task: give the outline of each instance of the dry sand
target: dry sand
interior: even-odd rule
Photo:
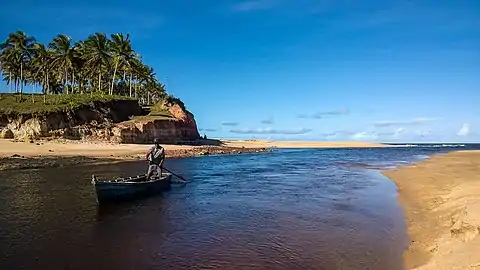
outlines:
[[[58,142],[36,142],[32,143],[26,142],[14,142],[10,140],[0,140],[0,157],[8,157],[16,154],[27,157],[42,156],[74,156],[97,157],[128,156],[145,155],[151,145],[129,144],[88,143],[84,142],[80,143],[72,141]],[[185,150],[192,149],[194,146],[168,145],[164,145],[166,150]]]
[[[383,144],[364,142],[312,142],[290,141],[277,141],[255,140],[225,140],[221,141],[227,146],[234,147],[259,148],[367,148],[390,147],[394,147],[392,146]]]
[[[480,151],[458,151],[434,156],[430,159],[415,165],[400,168],[396,170],[383,172],[384,174],[393,180],[397,185],[399,192],[399,201],[404,207],[407,224],[411,242],[404,255],[406,269],[430,270],[455,269],[469,270],[480,269]]]

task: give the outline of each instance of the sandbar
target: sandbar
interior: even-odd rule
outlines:
[[[382,172],[395,182],[399,191],[398,199],[404,208],[405,217],[410,243],[404,254],[405,269],[429,270],[480,269],[480,151],[459,151],[436,155],[429,159],[410,166],[401,167],[395,170]]]

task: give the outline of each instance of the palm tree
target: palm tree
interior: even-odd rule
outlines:
[[[139,56],[132,48],[129,34],[127,34],[125,38],[122,33],[111,34],[111,49],[110,47],[111,52],[112,60],[115,66],[111,85],[110,90],[110,94],[113,94],[114,83],[116,78],[116,74],[119,66],[124,70],[123,80],[125,81],[126,69],[131,66],[134,59],[138,59]]]
[[[68,83],[68,71],[73,69],[73,49],[71,45],[71,38],[65,35],[61,34],[54,38],[52,42],[48,46],[53,50],[52,61],[52,65],[58,69],[60,74],[62,74],[63,88],[68,95],[67,81]],[[72,87],[73,89],[73,82]]]
[[[42,77],[40,84],[41,83],[43,90],[44,94],[48,93],[49,87],[48,88],[49,74],[51,72],[51,68],[53,57],[53,51],[49,50],[42,44],[36,43],[38,44],[34,44],[35,56],[32,60],[32,71],[34,71],[34,78]]]
[[[74,93],[77,89],[81,94],[88,90],[92,94],[97,85],[97,90],[101,91],[102,85],[108,85],[108,94],[113,95],[114,91],[119,94],[133,96],[149,101],[167,97],[164,86],[157,79],[153,68],[143,63],[140,55],[133,50],[129,34],[116,33],[110,36],[111,40],[103,33],[96,33],[90,36],[84,41],[78,41],[73,45],[71,37],[61,34],[56,37],[46,46],[36,43],[34,38],[27,36],[24,32],[19,31],[9,34],[5,42],[0,43],[0,75],[10,88],[15,87],[15,93],[23,93],[24,84],[42,85],[43,93]],[[117,78],[119,72],[123,72],[123,78]]]
[[[73,51],[74,49],[73,58],[73,73],[77,75],[78,79],[77,78],[79,90],[82,93],[84,93],[84,90],[89,79],[90,74],[89,69],[85,68],[86,59],[85,61],[86,47],[85,42],[81,41],[78,41],[74,46]],[[72,77],[75,78],[75,76]]]
[[[5,42],[0,45],[0,49],[2,54],[2,62],[5,66],[9,67],[10,71],[13,75],[15,80],[15,86],[16,92],[18,92],[17,88],[20,83],[20,93],[22,98],[23,91],[24,79],[23,81],[24,70],[27,66],[33,54],[33,45],[35,42],[35,37],[27,36],[25,32],[21,31],[18,31],[10,34]],[[18,84],[17,82],[18,78],[19,79]]]
[[[110,65],[110,61],[111,57],[109,47],[110,49],[110,42],[104,33],[96,33],[93,35],[89,36],[85,43],[85,50],[84,59],[86,60],[85,65],[89,68],[98,72],[98,90],[101,91],[101,86],[102,74],[103,70],[102,69]]]

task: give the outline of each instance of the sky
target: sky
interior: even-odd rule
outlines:
[[[322,141],[424,142],[480,142],[480,0],[465,1],[337,0],[258,0],[244,1],[240,0],[112,1],[23,1],[3,0],[0,12],[0,38],[4,40],[11,31],[22,30],[44,44],[60,33],[67,34],[76,41],[96,32],[114,33],[118,32],[129,33],[135,50],[141,54],[144,62],[154,68],[159,80],[165,84],[168,92],[182,99],[195,117],[200,133],[212,138],[229,139],[256,139]],[[5,85],[0,83],[0,90],[9,91]]]

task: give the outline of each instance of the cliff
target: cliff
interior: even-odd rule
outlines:
[[[148,115],[144,117],[140,117],[133,120],[123,122],[116,124],[112,131],[114,139],[119,142],[126,143],[151,143],[154,138],[158,138],[164,143],[168,143],[172,144],[199,139],[200,137],[193,114],[189,112],[177,104],[163,103],[159,106],[168,111],[171,115],[171,117]]]
[[[191,141],[200,138],[194,116],[180,104],[163,102],[155,106],[156,112],[150,112],[140,106],[137,100],[126,99],[98,100],[93,99],[76,106],[64,107],[58,110],[45,110],[39,112],[7,111],[3,107],[0,116],[0,138],[26,140],[46,138],[60,138],[80,140],[93,140],[123,143],[150,143],[155,137],[160,139],[163,143],[178,143],[184,141]]]

